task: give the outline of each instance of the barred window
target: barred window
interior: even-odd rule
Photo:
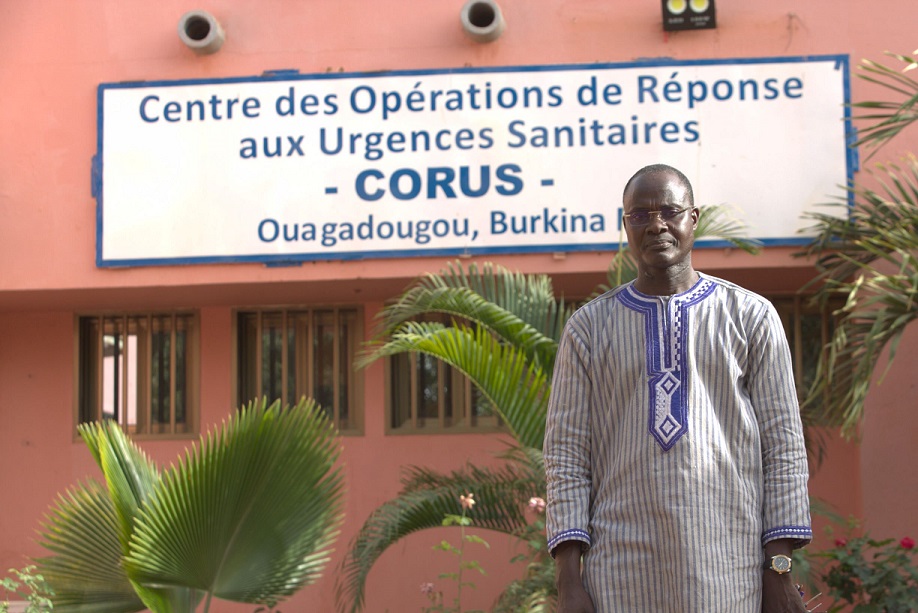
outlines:
[[[490,412],[490,404],[475,386],[459,371],[435,358],[419,353],[393,355],[388,359],[386,380],[389,384],[387,399],[388,418],[387,430],[392,433],[415,433],[479,431],[496,430],[500,428],[500,420]]]
[[[197,348],[197,318],[192,313],[145,313],[113,315],[83,316],[78,317],[78,422],[83,423],[105,419],[115,420],[127,432],[133,435],[175,435],[194,434],[197,429],[197,394],[195,373],[198,365]]]
[[[237,397],[240,404],[265,396],[271,401],[280,399],[283,404],[296,404],[303,396],[312,398],[321,405],[342,433],[357,433],[362,425],[360,378],[353,366],[362,335],[358,308],[328,308],[324,309],[290,309],[241,311],[237,313]]]
[[[835,318],[831,313],[842,306],[841,302],[835,301],[824,307],[812,303],[808,296],[795,296],[791,297],[770,297],[783,323],[791,352],[798,395],[803,396],[814,382],[822,349],[830,340],[835,328]]]

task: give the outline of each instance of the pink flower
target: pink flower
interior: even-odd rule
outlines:
[[[546,507],[546,502],[543,498],[539,497],[532,497],[529,501],[528,505],[531,510],[535,512],[540,514],[544,512]]]
[[[844,538],[837,538],[835,541],[835,546],[839,548],[845,548],[847,544],[847,540]]]
[[[470,492],[465,495],[460,496],[460,503],[463,509],[470,510],[472,509],[476,502],[474,499],[474,494]]]
[[[435,587],[433,583],[429,582],[425,582],[420,585],[420,592],[426,596],[430,596],[434,591]]]
[[[915,542],[912,538],[908,537],[903,537],[900,542],[900,546],[905,549],[910,550],[915,547]]]

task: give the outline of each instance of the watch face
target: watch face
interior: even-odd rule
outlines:
[[[791,559],[787,556],[781,555],[777,555],[772,558],[772,569],[779,573],[786,573],[790,571],[791,565]]]

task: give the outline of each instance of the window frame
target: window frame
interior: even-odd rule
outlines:
[[[104,341],[106,320],[120,319],[123,327],[123,334],[130,329],[129,320],[142,318],[146,320],[144,359],[151,363],[153,320],[158,317],[168,317],[170,321],[170,369],[169,373],[170,389],[170,431],[153,432],[151,422],[152,398],[151,374],[148,369],[143,381],[136,384],[133,390],[144,390],[145,401],[136,403],[137,421],[142,423],[144,430],[131,432],[128,424],[119,423],[123,431],[135,440],[185,440],[197,438],[200,432],[201,414],[200,387],[201,347],[200,343],[201,323],[200,313],[193,309],[171,310],[127,310],[78,312],[74,313],[73,356],[73,440],[78,443],[81,439],[77,428],[82,422],[84,394],[82,371],[83,348],[81,344],[82,322],[91,318],[98,321],[101,331],[96,348],[95,384],[99,394],[93,411],[95,421],[101,421],[104,409]],[[176,360],[177,345],[175,341],[177,329],[176,317],[189,317],[191,329],[186,331],[185,354],[183,360],[186,365],[185,394],[186,432],[175,432]],[[121,406],[127,406],[127,398],[130,390],[126,383],[128,379],[128,369],[123,369],[121,375]]]
[[[831,300],[826,304],[812,304],[813,294],[771,294],[766,296],[777,312],[785,330],[791,355],[795,385],[800,400],[807,395],[809,383],[806,379],[806,369],[808,365],[805,354],[803,332],[803,317],[808,316],[818,316],[820,324],[820,342],[816,352],[817,362],[824,352],[826,345],[831,341],[838,318],[833,313],[844,305],[844,299]],[[818,363],[813,363],[808,366],[816,369]]]
[[[475,389],[470,379],[462,372],[439,359],[431,356],[426,356],[437,362],[437,412],[436,423],[419,425],[419,421],[432,419],[419,417],[418,386],[418,352],[405,352],[408,359],[409,372],[408,393],[410,406],[408,424],[397,427],[393,425],[395,387],[393,383],[393,360],[398,356],[387,356],[384,360],[384,431],[386,435],[405,436],[423,435],[476,434],[506,433],[507,430],[497,414],[478,416],[473,414]],[[449,387],[453,414],[452,419],[462,424],[445,425],[444,380],[445,373],[451,378]],[[441,321],[448,326],[449,317],[430,317],[427,321]],[[461,411],[462,415],[456,415],[457,408]]]
[[[242,315],[255,314],[257,318],[256,330],[262,331],[264,314],[281,313],[282,328],[286,329],[289,315],[308,313],[309,321],[306,327],[306,339],[297,338],[296,344],[307,349],[312,346],[315,330],[315,312],[331,311],[336,314],[343,310],[354,311],[353,355],[349,362],[351,375],[348,393],[352,400],[348,409],[352,425],[347,428],[339,427],[337,395],[330,416],[340,436],[363,436],[365,420],[364,382],[363,369],[355,368],[355,362],[364,339],[364,310],[362,305],[356,304],[317,305],[265,305],[236,307],[232,311],[232,334],[231,381],[233,406],[237,407],[254,399],[240,399],[241,372],[240,345],[240,322]],[[294,372],[297,390],[302,386],[314,389],[308,382],[313,380],[315,363],[313,352],[305,351],[307,362],[305,372]],[[262,389],[262,344],[258,343],[255,348],[256,374],[255,389]],[[281,366],[281,380],[285,381],[288,375],[288,348],[286,335],[282,335]],[[288,385],[282,384],[282,403],[296,403],[299,399],[286,399]],[[336,333],[333,340],[334,352],[339,351],[340,335]],[[338,390],[340,371],[335,368],[333,387]],[[332,361],[340,364],[341,356],[336,354]],[[315,398],[313,394],[305,394],[307,398]],[[335,330],[339,330],[336,319]]]

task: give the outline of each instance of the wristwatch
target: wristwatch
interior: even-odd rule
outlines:
[[[791,571],[792,559],[788,556],[781,554],[772,557],[768,560],[766,560],[765,567],[766,570],[771,570],[779,574],[785,574]]]

